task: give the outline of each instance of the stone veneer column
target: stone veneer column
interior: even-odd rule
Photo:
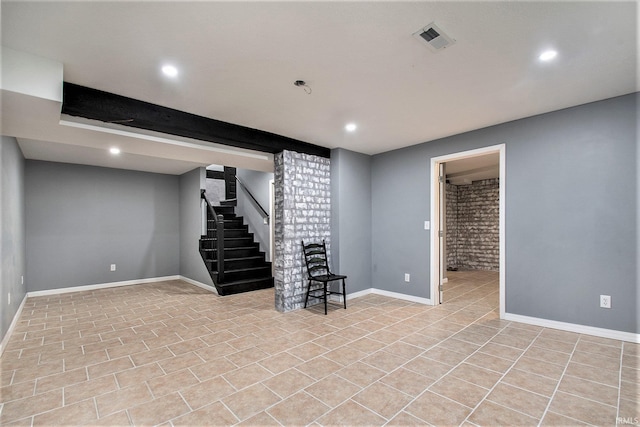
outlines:
[[[283,312],[290,311],[304,306],[304,293],[306,289],[306,270],[302,253],[301,240],[306,242],[326,240],[328,247],[330,246],[331,217],[330,190],[330,159],[289,151],[284,151],[274,156],[275,208],[275,254],[274,258],[275,282],[275,305],[277,310]]]

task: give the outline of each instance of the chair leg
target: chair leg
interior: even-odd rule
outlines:
[[[325,315],[327,315],[327,282],[324,282],[324,301]]]
[[[308,301],[309,295],[311,284],[311,280],[309,280],[308,285],[308,287],[305,300],[304,308],[307,308]]]
[[[345,309],[347,308],[346,303],[346,290],[345,279],[342,279],[342,285],[344,308]]]

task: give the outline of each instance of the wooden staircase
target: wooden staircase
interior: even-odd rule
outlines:
[[[219,295],[227,295],[274,287],[274,281],[272,275],[271,263],[265,260],[265,253],[259,250],[259,243],[254,241],[254,235],[248,231],[248,226],[244,224],[243,218],[235,215],[235,206],[215,206],[215,214],[223,217],[223,226],[224,232],[223,243],[223,272],[219,272],[218,252],[219,248],[217,235],[218,231],[218,221],[211,209],[207,209],[207,234],[200,238],[200,253],[205,263]]]

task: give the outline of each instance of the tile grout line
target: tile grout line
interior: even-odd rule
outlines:
[[[620,357],[619,375],[618,382],[618,394],[617,398],[616,419],[616,426],[620,417],[621,390],[622,388],[622,375],[624,355],[625,345],[623,342]]]
[[[428,391],[441,396],[437,393],[430,390],[434,383],[435,384],[441,379],[448,375],[468,359],[479,351],[482,346],[478,346],[480,347],[477,349],[454,366],[444,374],[432,384],[430,385],[417,395],[408,403],[397,412],[400,413],[404,411],[414,402]],[[455,333],[446,338],[441,340],[438,344],[434,344],[431,348],[435,347],[460,332],[468,328],[472,325],[478,320],[476,320]],[[510,322],[500,328],[494,328],[498,330],[490,339],[494,338],[496,336],[507,327],[508,327],[511,322]],[[470,303],[449,314],[447,317],[451,315],[455,314],[474,304],[475,303]],[[455,401],[445,396],[442,396],[443,397],[456,403],[460,404],[460,402]],[[405,363],[405,364],[421,356],[420,354],[412,359]],[[444,318],[439,320],[439,321],[444,320]],[[416,415],[410,414],[414,417]],[[433,308],[437,310],[437,307]],[[422,354],[428,350],[425,350]],[[420,419],[420,417],[416,417]],[[387,422],[385,425],[389,423]]]
[[[570,391],[563,391],[565,390],[561,391],[561,392],[583,400],[589,401],[603,406],[607,406],[612,408],[616,408],[616,406],[599,401],[592,398],[590,398],[582,396],[575,394]]]
[[[499,384],[501,384],[506,375],[512,370],[517,363],[526,353],[530,349],[537,338],[541,335],[544,330],[544,328],[537,332],[537,333],[530,343],[522,352],[512,363],[510,367],[504,372],[500,378],[489,390],[482,399],[472,410],[465,419],[465,421],[469,421],[469,418],[475,411],[487,398]],[[507,408],[514,411],[521,412],[513,408]],[[532,418],[535,418],[530,415],[524,414]],[[506,329],[508,326],[502,329]],[[542,420],[542,417],[539,419]]]
[[[96,420],[98,420],[100,419],[99,414],[97,400],[97,396],[93,396],[91,400],[93,401],[94,408],[95,410]],[[86,400],[88,400],[87,398]],[[64,397],[64,394],[63,395]]]
[[[561,384],[565,374],[576,350],[579,342],[580,342],[580,334],[574,345],[572,351],[568,360],[559,379],[549,400],[543,413],[538,426],[540,426],[542,421],[549,411],[551,404],[552,404]]]

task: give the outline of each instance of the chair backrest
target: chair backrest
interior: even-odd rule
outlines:
[[[321,275],[327,275],[331,274],[328,263],[326,245],[324,239],[321,244],[317,243],[313,243],[305,245],[304,241],[302,241],[303,250],[308,274],[309,278]]]

